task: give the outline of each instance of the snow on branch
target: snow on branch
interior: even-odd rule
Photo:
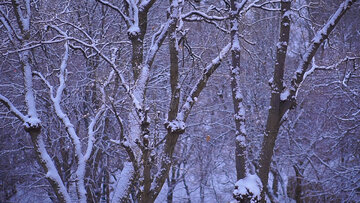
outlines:
[[[289,99],[296,99],[297,94],[301,84],[305,79],[311,72],[307,72],[310,64],[317,51],[320,46],[328,37],[342,17],[356,0],[346,0],[341,3],[339,7],[336,11],[329,19],[322,29],[319,30],[311,41],[311,43],[308,47],[305,53],[302,57],[302,60],[299,65],[292,79],[291,84],[290,94]]]
[[[185,125],[184,121],[180,120],[175,120],[171,121],[168,121],[164,123],[165,127],[169,132],[170,133],[180,133],[180,134],[184,132],[185,130],[186,125]]]
[[[13,4],[15,15],[17,19],[19,26],[21,30],[24,34],[29,31],[30,25],[30,17],[31,13],[30,4],[30,0],[26,0],[26,6],[25,4],[27,15],[28,16],[24,17],[20,4],[19,0],[12,0]]]
[[[130,39],[133,38],[134,38],[139,35],[140,31],[139,24],[139,10],[135,1],[133,0],[127,0],[127,1],[129,5],[128,12],[129,10],[129,17],[131,18],[130,23],[130,25],[127,32]]]
[[[256,4],[260,1],[259,0],[255,0],[247,6],[246,7],[246,8],[241,10],[240,13],[241,15],[248,12],[249,10],[253,8],[257,8],[267,11],[278,11],[281,9],[279,8],[270,8],[265,6],[269,4],[271,5],[282,2],[280,0],[266,1],[262,3],[258,4]]]
[[[10,23],[8,23],[8,19],[4,18],[5,17],[0,17],[0,20],[5,27],[7,31],[8,36],[11,42],[14,43],[14,40],[11,34],[11,33],[15,33],[15,34],[16,36],[16,32],[14,32],[14,29],[12,28]],[[4,15],[2,10],[0,7],[0,12]]]
[[[81,144],[80,139],[76,133],[74,127],[66,113],[63,112],[60,105],[62,94],[65,88],[67,62],[69,57],[69,45],[67,41],[64,45],[65,48],[64,55],[61,62],[60,68],[60,72],[58,76],[59,80],[59,85],[56,91],[56,95],[53,95],[51,91],[49,92],[51,100],[52,100],[55,111],[56,114],[63,123],[66,128],[66,130],[70,137],[75,148],[75,152],[78,164],[76,172],[77,180],[77,189],[80,196],[80,202],[86,202],[86,193],[84,181],[85,172],[85,168],[86,162],[88,157],[84,157],[82,153]],[[93,142],[90,138],[90,141]]]
[[[41,136],[40,134],[39,136],[37,136],[35,141],[36,145],[35,148],[37,152],[41,158],[40,161],[47,169],[46,177],[50,180],[50,183],[56,187],[59,194],[63,199],[66,203],[71,203],[72,201],[68,192],[63,182],[55,165],[52,159],[49,155],[46,149],[42,134]]]
[[[206,13],[196,10],[195,11],[191,11],[187,13],[182,15],[181,18],[186,21],[204,20],[215,21],[220,21],[225,20],[229,18],[228,16],[219,16],[207,15]],[[193,17],[194,16],[196,17]]]
[[[177,36],[177,32],[181,32],[183,24],[183,22],[181,18],[178,17],[181,15],[181,9],[179,9],[179,12],[173,12],[174,15],[169,16],[175,20],[179,20],[179,24],[177,27],[176,23],[174,23],[169,26],[169,40],[170,74],[170,78],[171,94],[170,105],[167,120],[171,121],[175,119],[177,115],[179,106],[180,93],[179,76],[179,52],[180,50],[178,45],[179,43]],[[173,2],[176,3],[178,2]]]
[[[236,14],[239,14],[243,9],[248,0],[243,0],[239,3],[240,2],[235,2],[236,12]]]
[[[158,32],[157,32],[153,35],[150,47],[145,61],[145,64],[149,65],[151,67],[152,64],[156,55],[156,54],[165,38],[167,34],[168,28],[169,30],[169,25],[173,23],[175,23],[177,22],[173,20],[175,19],[170,18],[166,23],[162,25]]]
[[[133,92],[134,97],[133,101],[136,108],[141,117],[143,117],[143,113],[139,112],[139,110],[143,111],[145,110],[141,110],[143,101],[145,87],[147,82],[149,78],[149,72],[156,55],[159,49],[166,37],[169,29],[170,25],[173,25],[177,23],[177,18],[169,18],[161,27],[152,37],[150,48],[149,48],[147,56],[146,56],[144,65],[141,68],[140,74]],[[174,1],[171,6],[175,9],[169,9],[173,12],[176,12],[178,5],[177,6],[177,1]],[[144,119],[146,118],[141,118]]]
[[[129,18],[122,12],[120,8],[109,2],[104,0],[95,0],[105,6],[107,6],[119,13],[121,16],[125,21],[127,25],[130,25],[130,21],[131,22]]]
[[[119,71],[117,66],[114,61],[103,53],[101,51],[94,43],[90,44],[83,41],[74,37],[69,36],[59,28],[56,26],[52,25],[48,27],[50,27],[54,29],[63,35],[64,39],[63,40],[73,41],[78,43],[83,46],[93,49],[103,60],[109,64],[111,68],[115,71],[116,75],[119,77],[121,85],[132,100],[134,105],[136,109],[141,109],[141,107],[136,97],[135,97],[125,79],[124,75]],[[87,34],[85,35],[93,42],[94,40]],[[69,46],[73,47],[75,45],[69,44]]]
[[[84,159],[86,161],[89,159],[91,154],[93,150],[93,146],[95,142],[95,126],[105,111],[106,109],[106,98],[105,87],[109,85],[115,73],[114,70],[112,70],[109,75],[107,79],[104,83],[102,87],[101,86],[100,91],[102,95],[102,100],[103,104],[102,105],[99,109],[94,118],[92,118],[88,127],[88,143],[87,148],[85,152]]]
[[[122,202],[123,198],[126,198],[128,193],[131,192],[128,190],[132,187],[130,187],[134,174],[134,170],[133,166],[131,162],[125,162],[119,179],[117,182],[116,189],[115,187],[114,195],[111,202]]]
[[[226,55],[229,51],[231,47],[231,43],[228,43],[221,51],[218,56],[214,59],[212,61],[204,70],[204,71],[201,77],[198,81],[195,86],[191,91],[186,101],[181,108],[180,112],[177,117],[178,122],[179,121],[186,121],[187,118],[191,110],[191,109],[196,102],[198,97],[203,89],[205,87],[208,80],[214,71],[220,66],[221,60],[225,58]],[[177,126],[179,125],[174,125]]]
[[[311,70],[333,70],[339,67],[342,63],[350,61],[353,61],[357,59],[360,59],[360,56],[354,57],[347,56],[342,59],[341,59],[335,63],[330,65],[326,66],[317,65],[315,60],[313,57],[312,64],[312,68],[306,72],[307,76],[311,74],[312,73]]]
[[[23,122],[26,122],[27,121],[27,117],[24,115],[14,106],[10,100],[1,94],[0,95],[0,102],[4,104],[9,110],[12,113],[19,119]]]
[[[142,11],[146,11],[157,1],[155,0],[141,0],[141,2],[139,6],[139,10]]]
[[[40,120],[38,117],[36,110],[36,105],[33,87],[32,74],[31,66],[29,60],[30,55],[29,51],[25,51],[24,53],[19,53],[20,57],[23,64],[24,81],[25,91],[25,102],[27,106],[28,110],[28,119],[25,124],[26,129],[27,128],[36,128],[40,126]]]
[[[201,77],[197,83],[188,96],[186,101],[181,108],[180,112],[177,115],[175,120],[166,122],[165,125],[170,135],[166,137],[165,143],[161,157],[159,160],[159,168],[162,168],[157,173],[154,178],[151,185],[151,190],[155,196],[160,192],[162,185],[166,179],[171,165],[171,159],[178,136],[185,130],[185,123],[186,119],[189,114],[192,107],[196,102],[199,95],[206,85],[209,78],[220,65],[222,59],[224,59],[226,55],[230,50],[231,46],[231,42],[224,47],[216,58],[205,68],[203,73]]]

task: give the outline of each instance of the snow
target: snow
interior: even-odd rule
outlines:
[[[236,139],[242,146],[245,146],[245,136],[239,135],[238,136],[237,134]]]
[[[184,131],[186,126],[184,122],[181,120],[173,120],[175,121],[168,122],[165,124],[167,129],[171,131],[169,132],[179,132]]]
[[[326,27],[330,26],[334,26],[335,24],[336,19],[338,19],[344,10],[347,9],[351,0],[347,0],[343,2],[342,2],[340,6],[339,7],[339,8],[327,23],[325,26]]]
[[[30,0],[26,0],[26,5],[27,17],[22,20],[23,21],[24,29],[24,30],[28,31],[30,27],[30,19],[31,13],[30,4]]]
[[[1,23],[2,23],[5,27],[7,31],[9,39],[11,40],[9,41],[13,41],[13,38],[11,34],[12,32],[11,33],[11,28],[7,22],[6,22],[5,18],[1,17],[0,18]]]
[[[131,25],[127,32],[128,32],[128,35],[132,37],[137,36],[140,31],[140,28],[139,27],[135,25]]]
[[[40,127],[40,123],[41,123],[40,119],[26,116],[24,122],[24,124],[23,124],[26,129],[33,128],[35,128]]]
[[[95,118],[91,119],[91,121],[88,128],[88,143],[86,151],[84,156],[84,160],[87,161],[90,157],[91,154],[93,150],[93,145],[95,141],[95,133],[94,129],[97,122],[102,114],[103,110],[105,107],[105,105],[102,105],[101,110],[97,113]]]
[[[37,138],[36,143],[38,146],[38,150],[40,154],[41,160],[45,165],[48,171],[46,175],[46,177],[52,180],[57,184],[59,191],[64,197],[65,201],[69,203],[72,202],[70,196],[65,187],[59,175],[54,163],[47,152],[45,146],[43,139],[43,136],[40,134]]]
[[[220,62],[225,56],[227,54],[231,47],[231,43],[230,43],[226,45],[222,50],[219,55],[219,56],[212,60],[212,64],[210,64],[211,66],[209,66],[206,68],[207,70],[211,68],[210,67],[214,65],[215,64],[221,63]]]
[[[281,49],[283,47],[287,46],[287,42],[285,41],[281,41],[283,42],[278,42],[276,45],[277,49]]]
[[[347,0],[343,2],[342,2],[338,9],[337,10],[334,14],[327,22],[323,27],[322,29],[317,32],[315,36],[312,40],[312,43],[303,57],[303,61],[307,61],[307,59],[310,60],[311,52],[313,52],[315,50],[316,46],[315,44],[319,44],[324,40],[325,40],[327,36],[332,30],[335,24],[335,22],[341,18],[341,16],[346,9],[348,9],[350,2],[352,2],[351,0]],[[301,73],[307,71],[302,69],[304,69],[304,62],[302,62],[297,71],[297,73]]]
[[[229,51],[231,47],[231,43],[228,43],[221,51],[218,56],[214,59],[212,61],[209,65],[207,65],[203,72],[202,76],[198,81],[195,86],[191,91],[186,101],[181,108],[181,110],[178,114],[176,120],[183,122],[185,121],[192,107],[195,103],[195,97],[199,97],[198,93],[200,87],[202,89],[201,84],[205,84],[205,86],[208,79],[208,78],[207,74],[216,70],[217,66],[226,55]]]
[[[286,99],[289,97],[290,93],[289,89],[285,89],[285,91],[283,91],[280,95],[281,102],[282,101],[288,100]]]
[[[4,96],[0,94],[0,100],[1,102],[6,104],[7,107],[8,105],[9,110],[24,122],[26,122],[25,119],[28,119],[12,104],[13,103],[9,101],[11,100],[9,100]]]
[[[346,84],[348,82],[351,75],[351,72],[347,72],[344,77],[342,83],[345,87],[349,86]]]
[[[239,2],[235,2],[235,4],[237,11],[241,10],[244,6],[246,4],[247,0],[245,0],[241,1],[239,4]]]
[[[232,43],[232,48],[230,49],[234,50],[239,51],[241,50],[238,37],[236,34],[235,36]]]
[[[240,128],[241,133],[244,135],[246,135],[246,131],[244,123],[242,121]]]
[[[191,19],[190,17],[194,15],[197,16],[198,16],[202,19],[213,20],[218,21],[225,20],[227,17],[220,16],[210,15],[205,14],[205,13],[198,10],[194,10],[196,11],[192,11],[188,13],[182,15],[181,18],[184,19],[190,18]]]
[[[39,121],[36,109],[35,99],[33,91],[32,72],[31,67],[29,63],[29,58],[30,53],[27,51],[21,55],[21,59],[24,64],[24,74],[25,92],[26,90],[25,97],[25,101],[27,105],[28,109],[28,113],[29,117],[35,119],[31,121]]]
[[[120,202],[121,198],[125,195],[127,194],[127,189],[131,183],[131,180],[134,174],[134,170],[133,166],[131,162],[126,162],[125,161],[124,166],[119,179],[117,183],[113,198],[112,197],[112,202]]]
[[[86,203],[86,192],[84,180],[86,163],[91,153],[94,140],[93,135],[93,131],[89,129],[90,136],[88,142],[88,148],[85,157],[82,153],[82,149],[80,139],[77,135],[73,125],[70,120],[68,116],[63,111],[60,104],[63,92],[65,88],[65,79],[67,63],[69,55],[69,48],[67,43],[65,43],[65,50],[63,58],[60,67],[60,72],[58,76],[59,80],[59,85],[56,92],[55,97],[52,92],[50,87],[50,95],[53,105],[56,114],[65,126],[75,148],[75,151],[78,162],[76,173],[77,181],[77,188],[80,198],[79,202]],[[92,129],[95,124],[94,119],[89,127]]]
[[[271,77],[268,82],[271,87],[273,83],[273,77]]]
[[[109,141],[111,142],[119,145],[121,142],[122,141],[118,140],[110,139]]]
[[[257,200],[260,200],[260,196],[262,188],[262,184],[260,179],[256,174],[252,175],[250,175],[248,174],[245,178],[241,179],[235,183],[235,189],[233,192],[234,196],[239,197],[237,198],[241,199],[248,196],[251,197],[250,203],[251,202],[257,202]]]
[[[123,142],[123,144],[122,142],[123,146],[128,147],[130,147],[130,143],[127,141]]]
[[[242,99],[243,99],[242,93],[241,93],[240,89],[237,89],[236,91],[235,98],[239,100]]]
[[[237,75],[241,74],[240,73],[240,71],[239,67],[233,68],[232,66],[231,69],[232,74]]]
[[[289,18],[292,12],[293,11],[289,10],[287,11],[283,14],[282,18],[284,18],[288,17]]]

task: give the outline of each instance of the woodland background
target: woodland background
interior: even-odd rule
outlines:
[[[360,198],[360,3],[355,0],[267,0],[122,0],[76,0],[0,0],[0,202],[215,202],[244,201],[240,198],[276,202],[357,202]],[[257,182],[262,195],[241,197],[234,190],[235,182],[256,173],[261,183]]]

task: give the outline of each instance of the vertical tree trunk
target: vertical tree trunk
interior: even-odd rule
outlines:
[[[246,162],[247,158],[246,153],[246,142],[245,119],[245,108],[243,104],[243,97],[242,92],[240,86],[240,75],[241,71],[240,64],[240,43],[238,35],[238,23],[236,18],[237,14],[236,12],[238,8],[237,8],[235,4],[235,0],[230,0],[231,8],[231,13],[230,17],[231,23],[231,52],[231,84],[232,96],[234,108],[234,116],[236,131],[236,137],[235,141],[236,147],[235,153],[236,167],[237,180],[241,179],[246,177]]]
[[[176,174],[178,170],[177,170],[175,165],[174,164],[171,168],[171,176],[167,178],[168,185],[167,202],[168,203],[172,203],[173,201],[173,195],[174,189],[176,185],[176,180],[177,176],[176,175],[178,174]]]
[[[295,193],[295,199],[296,203],[302,203],[301,197],[302,189],[302,180],[303,178],[301,174],[300,170],[297,165],[294,165],[293,167],[295,171],[296,178]]]
[[[274,170],[273,173],[274,178],[273,181],[272,190],[275,197],[278,197],[279,183],[279,176],[278,172]]]
[[[279,41],[277,47],[275,66],[273,78],[270,82],[271,88],[271,97],[269,113],[267,119],[266,129],[264,134],[264,138],[260,155],[259,170],[259,176],[262,182],[263,188],[261,195],[262,202],[265,202],[265,189],[268,184],[268,178],[273,152],[274,147],[280,125],[281,117],[282,117],[280,109],[281,101],[280,95],[284,88],[283,84],[283,80],[285,64],[286,54],[289,40],[290,26],[289,9],[290,11],[291,2],[287,0],[281,0],[281,21]]]

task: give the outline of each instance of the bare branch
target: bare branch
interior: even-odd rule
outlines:
[[[120,8],[107,1],[103,0],[95,0],[105,6],[107,6],[119,13],[129,27],[131,24],[131,22],[128,16],[127,16],[122,12]]]
[[[333,30],[344,14],[349,10],[351,6],[357,0],[346,0],[341,3],[339,7],[333,15],[329,19],[322,29],[317,32],[315,36],[312,40],[305,53],[302,57],[302,60],[291,82],[291,86],[289,98],[295,100],[297,96],[298,91],[300,87],[306,76],[305,74],[312,60],[321,44],[328,38],[330,34]],[[293,104],[287,108],[292,108],[294,104]]]
[[[0,102],[8,108],[10,112],[16,116],[20,121],[25,122],[26,122],[27,118],[27,117],[20,112],[12,103],[10,100],[1,94],[0,95]]]

